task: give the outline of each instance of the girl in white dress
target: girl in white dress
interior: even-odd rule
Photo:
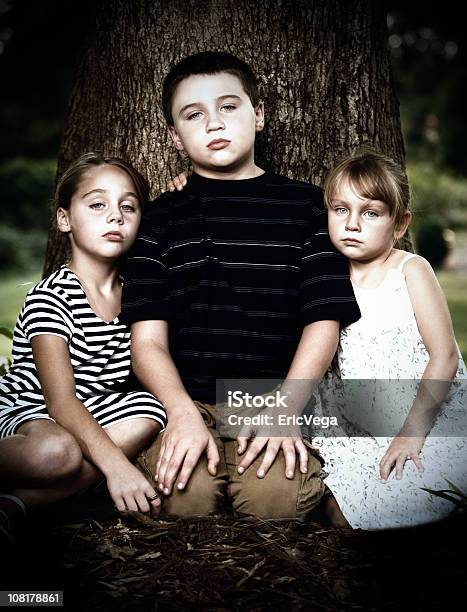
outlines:
[[[467,487],[466,371],[456,344],[446,301],[432,268],[424,258],[395,248],[395,242],[403,237],[410,223],[409,188],[404,174],[393,160],[372,151],[365,151],[341,162],[330,174],[326,182],[325,196],[329,220],[329,233],[334,246],[350,260],[350,275],[362,317],[341,332],[338,359],[341,383],[334,381],[327,395],[342,427],[335,436],[319,437],[313,440],[325,459],[328,475],[325,481],[332,494],[326,498],[326,508],[334,526],[373,529],[413,526],[447,517],[454,510],[451,502],[429,493],[422,489],[446,490],[449,481],[465,492]]]
[[[135,239],[148,189],[146,182],[137,171],[123,160],[101,157],[89,152],[74,162],[59,181],[56,192],[57,227],[69,238],[71,255],[68,263],[33,287],[28,294],[15,327],[13,342],[13,363],[7,374],[0,379],[0,537],[9,538],[26,509],[50,504],[88,487],[104,476],[116,509],[148,512],[161,506],[156,491],[131,461],[157,434],[165,424],[165,413],[160,402],[148,392],[129,388],[130,364],[130,329],[119,321],[122,282],[119,273],[120,261]]]

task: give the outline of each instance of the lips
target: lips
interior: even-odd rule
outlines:
[[[123,241],[123,236],[120,232],[114,231],[110,231],[103,235],[104,238],[110,241],[117,241],[115,242]]]
[[[346,238],[341,241],[345,243],[345,244],[352,245],[357,245],[362,244],[362,242],[356,239],[350,238]]]
[[[216,139],[211,141],[207,144],[207,148],[211,149],[212,150],[218,150],[222,149],[226,147],[230,144],[230,140],[222,139]]]

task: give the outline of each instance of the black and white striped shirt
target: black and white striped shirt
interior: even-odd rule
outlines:
[[[267,172],[257,178],[236,181],[208,179],[194,174],[183,191],[163,194],[147,210],[136,242],[127,260],[122,301],[122,318],[128,324],[142,320],[165,320],[169,322],[171,354],[187,389],[194,399],[215,403],[215,378],[281,378],[286,375],[299,341],[303,327],[315,321],[328,319],[339,320],[344,326],[360,317],[348,274],[348,262],[331,245],[327,230],[327,216],[320,188]]]
[[[142,416],[155,419],[165,426],[165,413],[159,401],[149,394],[130,392],[128,385],[131,367],[130,350],[130,329],[117,318],[107,323],[93,312],[78,278],[66,265],[37,284],[28,293],[14,329],[13,348],[13,362],[6,375],[0,379],[0,435],[11,435],[21,423],[34,418],[42,418],[47,412],[40,382],[38,378],[30,340],[37,335],[54,335],[64,339],[67,343],[75,381],[77,398],[83,402],[100,423],[106,426],[119,421]]]

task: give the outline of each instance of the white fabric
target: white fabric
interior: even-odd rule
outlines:
[[[392,438],[362,436],[358,418],[367,423],[370,415],[358,413],[349,414],[347,402],[340,415],[345,425],[345,435],[340,431],[342,437],[316,437],[312,444],[318,448],[326,462],[326,484],[332,491],[349,523],[355,528],[374,529],[410,526],[426,523],[447,517],[455,507],[451,502],[429,494],[422,487],[437,490],[449,490],[448,480],[467,493],[467,447],[465,435],[466,389],[466,372],[464,363],[459,355],[459,368],[448,397],[424,445],[420,457],[426,470],[422,473],[418,472],[413,461],[406,461],[402,480],[397,480],[393,471],[386,483],[379,477],[379,463]],[[395,427],[398,432],[411,406],[429,357],[418,329],[403,272],[403,266],[413,255],[408,255],[398,268],[390,269],[381,284],[376,289],[365,289],[353,284],[362,317],[341,332],[338,360],[343,385],[361,385],[363,392],[372,397],[370,407],[377,419],[386,419],[384,428]],[[323,393],[323,403],[331,401],[339,414],[339,405],[335,405],[336,394],[334,386],[332,394]],[[388,387],[387,380],[414,381],[408,385],[399,383]],[[373,379],[371,385],[365,379]]]

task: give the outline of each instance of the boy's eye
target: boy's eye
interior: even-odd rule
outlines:
[[[104,205],[104,203],[100,202],[94,202],[90,204],[90,208],[95,209],[101,209]]]
[[[223,110],[227,110],[225,111],[230,112],[236,109],[236,106],[233,104],[225,104],[220,108]]]
[[[334,207],[333,209],[336,214],[339,215],[344,215],[347,213],[347,209],[344,207]]]
[[[364,213],[368,218],[374,219],[379,217],[379,215],[376,211],[370,210],[369,210]]]

